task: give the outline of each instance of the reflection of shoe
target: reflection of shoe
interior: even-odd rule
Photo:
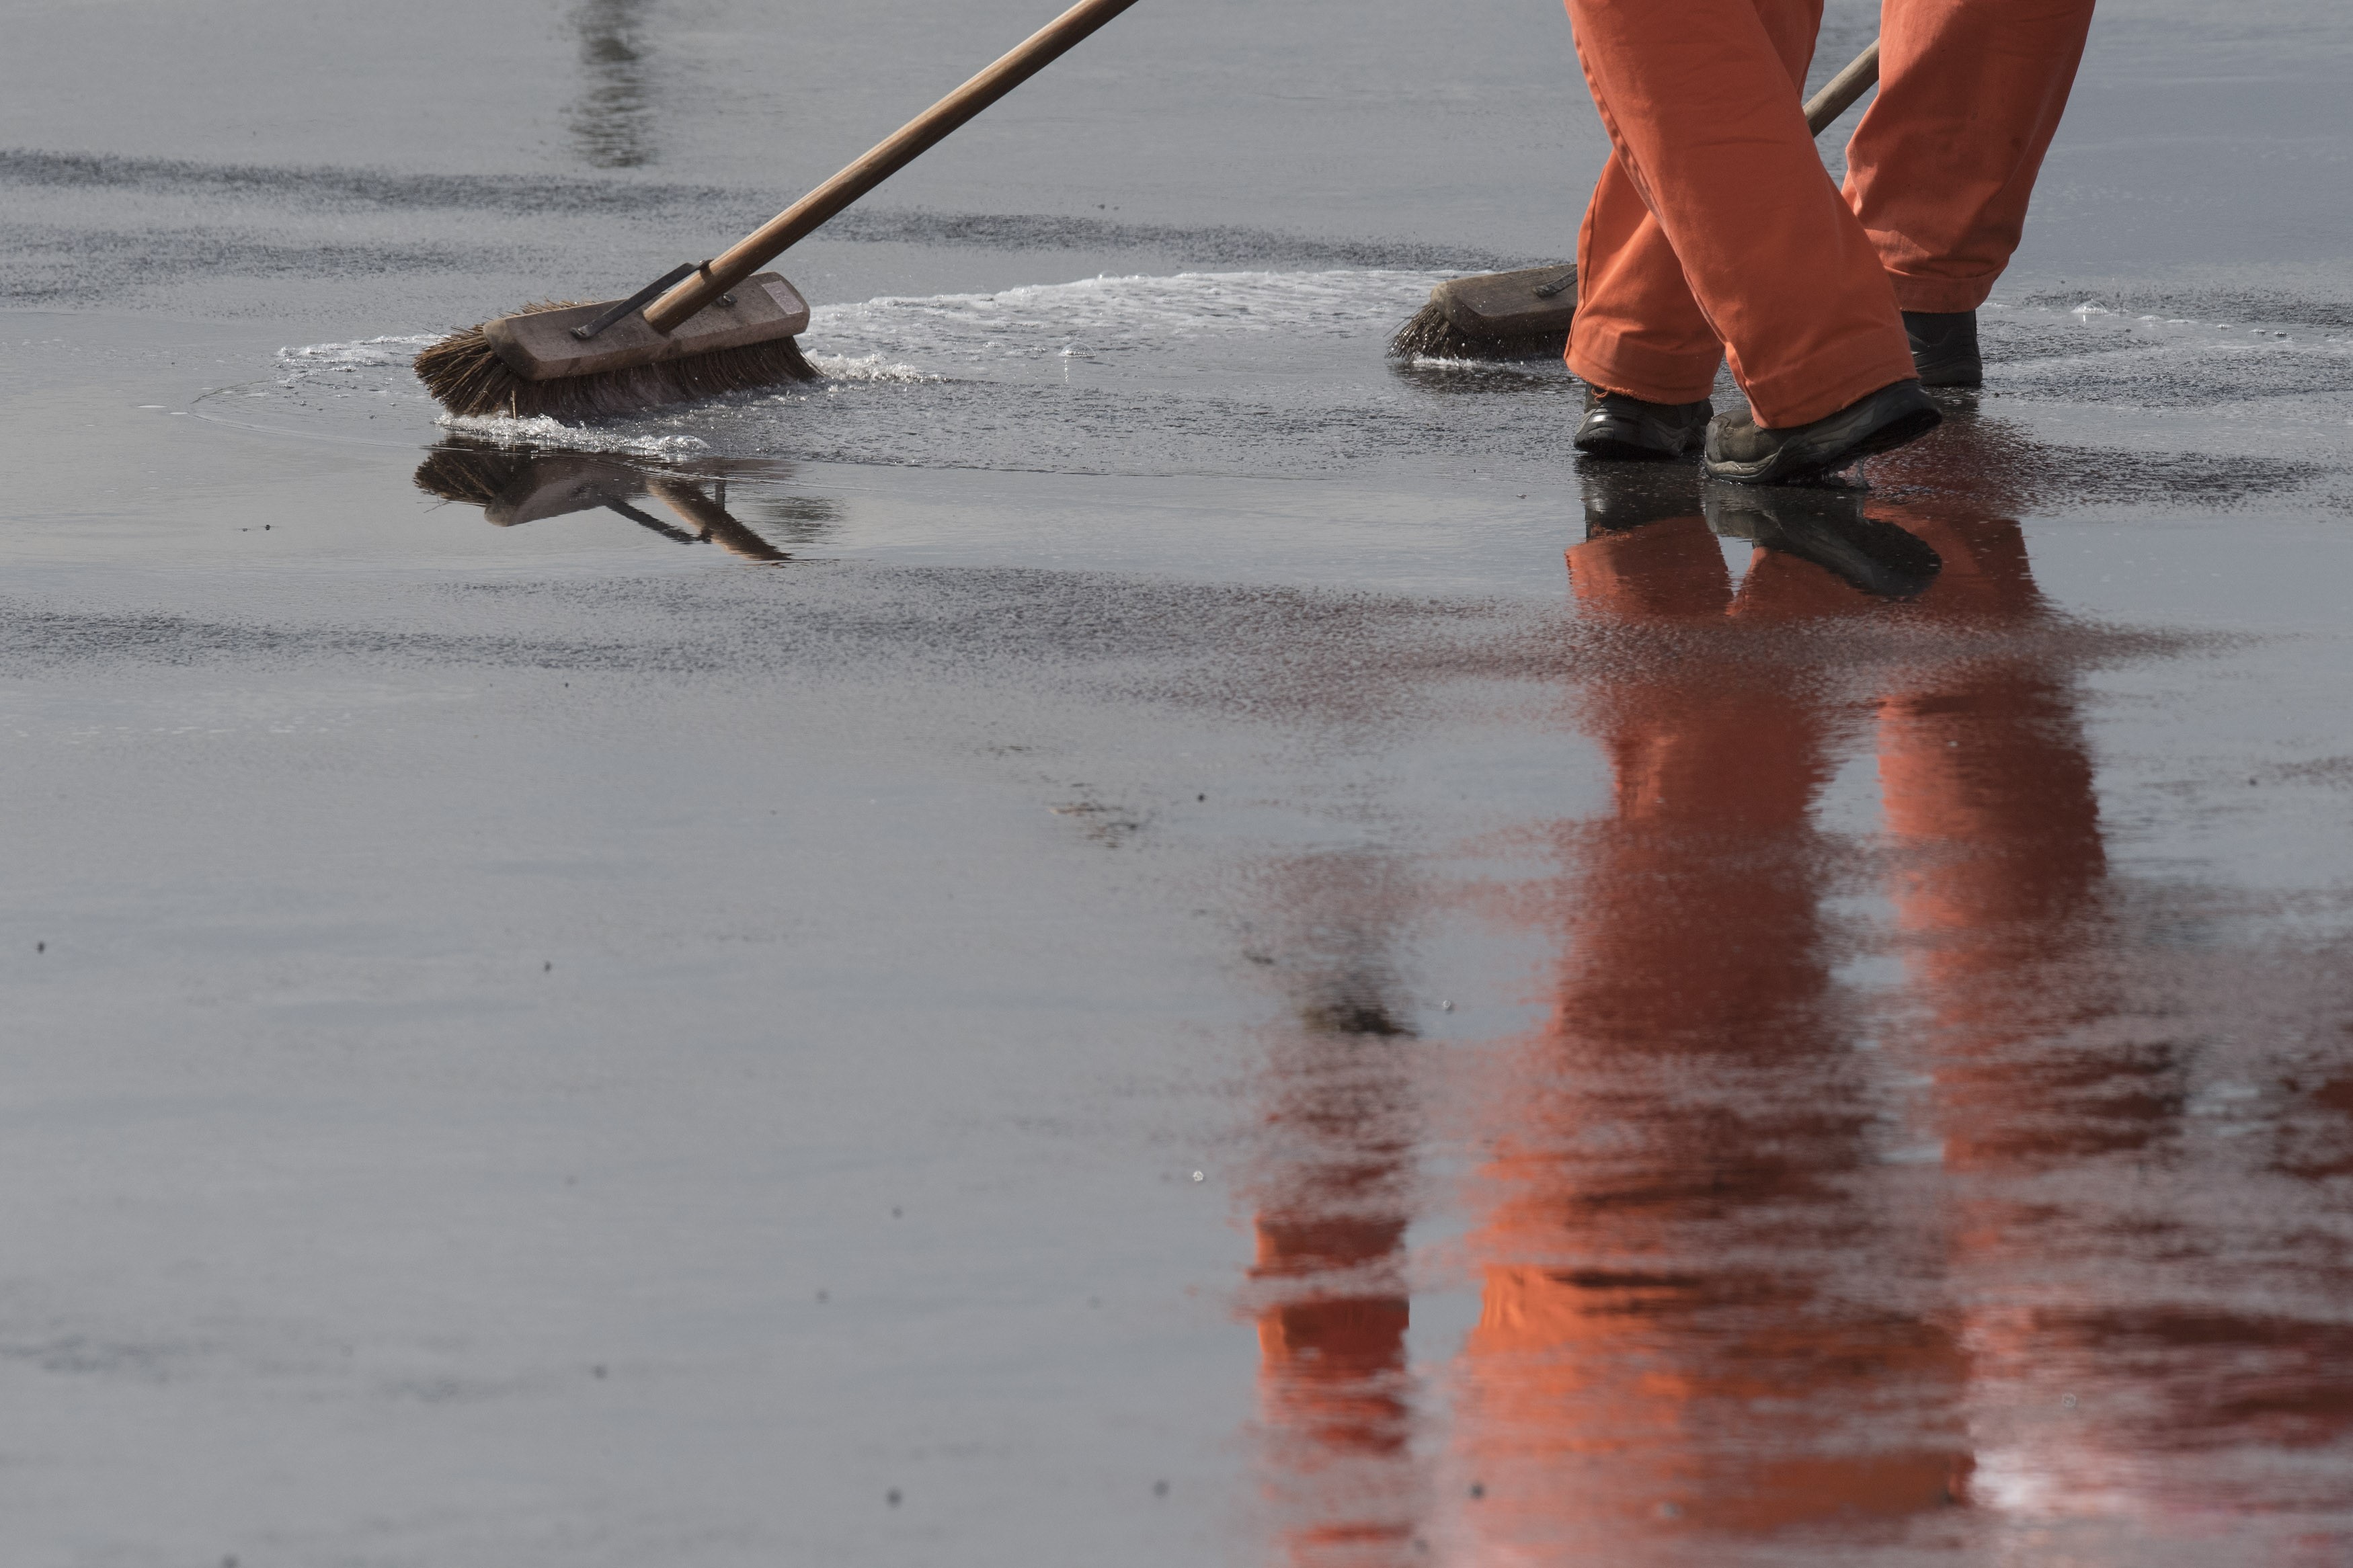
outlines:
[[[1950,313],[1903,312],[1903,318],[1915,367],[1923,385],[1930,387],[1972,387],[1982,384],[1982,368],[1975,310]]]
[[[1926,591],[1941,569],[1941,558],[1926,542],[1898,526],[1865,516],[1862,491],[1707,485],[1704,498],[1707,525],[1719,536],[1750,540],[1764,547],[1816,563],[1864,593],[1890,598],[1908,598]]]
[[[1943,417],[1915,381],[1906,380],[1884,387],[1823,418],[1788,429],[1770,429],[1755,425],[1751,412],[1716,416],[1706,428],[1704,468],[1710,477],[1736,483],[1761,484],[1801,483],[1840,471],[1863,458],[1900,447],[1933,430]]]
[[[1582,455],[1603,459],[1666,459],[1681,457],[1703,445],[1713,406],[1707,399],[1683,405],[1657,404],[1588,386],[1585,415],[1572,443]]]
[[[1581,467],[1578,477],[1583,493],[1588,539],[1625,532],[1670,519],[1697,517],[1702,513],[1700,477],[1695,468],[1685,465],[1630,464],[1597,464]]]

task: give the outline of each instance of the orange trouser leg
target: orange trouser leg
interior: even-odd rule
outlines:
[[[1883,13],[1883,87],[1851,142],[1845,195],[1875,244],[1904,310],[1931,312],[1969,311],[1983,303],[2020,241],[2034,180],[2066,104],[2092,17],[2094,0],[1886,0]]]
[[[1567,360],[1572,371],[1597,385],[1653,402],[1673,404],[1694,403],[1709,395],[1724,355],[1723,344],[1692,294],[1672,248],[1636,189],[1620,155],[1610,155],[1580,226],[1577,252],[1579,296]]]
[[[1580,302],[1567,359],[1573,372],[1599,386],[1666,403],[1704,397],[1716,363],[1692,326],[1694,315],[1723,346],[1761,425],[1782,428],[1822,417],[1880,388],[1915,374],[1895,299],[1875,247],[1826,172],[1804,122],[1799,92],[1820,16],[1818,0],[1567,0],[1581,66],[1615,150],[1580,237]]]

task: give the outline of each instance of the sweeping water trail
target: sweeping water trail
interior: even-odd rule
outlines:
[[[1336,269],[1314,272],[1187,272],[1170,277],[1108,277],[994,292],[875,300],[856,305],[820,307],[812,313],[812,347],[841,342],[843,353],[881,353],[917,363],[1009,366],[1050,357],[1102,364],[1113,356],[1151,360],[1159,368],[1197,375],[1269,371],[1263,353],[1241,360],[1198,352],[1208,341],[1284,333],[1286,349],[1302,340],[1361,342],[1366,324],[1394,300],[1428,288],[1430,275],[1415,271]]]
[[[1345,474],[1486,475],[1534,492],[1558,465],[1577,389],[1559,364],[1388,364],[1380,355],[1388,324],[1430,288],[1435,273],[1400,268],[1106,276],[997,290],[891,296],[815,307],[809,342],[824,380],[782,392],[758,392],[592,425],[492,416],[440,426],[505,446],[1082,474],[1195,474],[1293,479]],[[2346,374],[2353,335],[2287,302],[2270,307],[2282,320],[2221,319],[2214,300],[2179,298],[2103,305],[2066,295],[1989,305],[1984,319],[1993,407],[2030,408],[2089,446],[2146,431],[2150,410],[2271,409],[2260,428],[2322,430],[2353,417]],[[383,338],[285,350],[269,378],[221,391],[238,421],[315,433],[408,429],[429,440],[438,412],[401,363],[408,339]],[[2167,484],[2268,491],[2296,479],[2294,467],[2250,470],[2200,440],[2157,469],[2109,468],[2108,489],[2123,497]]]

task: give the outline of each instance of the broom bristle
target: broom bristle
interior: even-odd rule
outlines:
[[[517,374],[500,359],[479,325],[456,332],[417,353],[413,367],[432,395],[452,413],[464,416],[550,416],[564,420],[626,416],[654,407],[779,384],[820,378],[791,337],[587,375],[533,381]],[[552,301],[525,307],[527,312],[566,308],[568,302]]]
[[[1560,357],[1566,351],[1567,337],[1566,332],[1475,338],[1454,326],[1436,300],[1426,305],[1393,336],[1388,350],[1390,357],[1400,359],[1516,361]]]
[[[530,458],[520,455],[453,444],[431,450],[413,475],[413,483],[419,489],[442,500],[482,505],[495,500],[527,469]]]

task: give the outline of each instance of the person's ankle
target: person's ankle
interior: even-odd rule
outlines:
[[[1975,386],[1982,384],[1982,364],[1975,311],[1926,312],[1904,310],[1903,320],[1916,371],[1923,384],[1931,387]]]

